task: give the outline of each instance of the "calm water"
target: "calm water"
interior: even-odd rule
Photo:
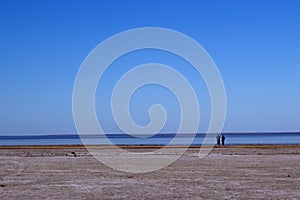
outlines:
[[[232,134],[228,133],[224,134],[226,138],[225,142],[227,145],[244,144],[300,144],[300,133],[258,133],[238,134],[236,133]],[[39,136],[0,136],[0,145],[68,145],[83,144],[78,135],[41,135]],[[174,138],[175,134],[158,134],[153,137],[144,139],[142,138],[135,138],[127,135],[115,134],[110,134],[106,136],[115,144],[120,145],[166,145]],[[106,144],[103,138],[95,135],[91,135],[86,137],[85,141],[89,144]],[[198,145],[202,144],[205,136],[204,134],[197,134],[194,140],[193,145]],[[191,138],[191,135],[181,136],[181,145],[185,145],[190,138]],[[213,144],[215,143],[215,139],[213,137]]]

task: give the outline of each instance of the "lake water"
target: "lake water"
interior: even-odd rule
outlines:
[[[225,143],[226,145],[249,144],[300,144],[300,133],[234,133],[223,133],[226,138]],[[33,135],[31,136],[0,136],[0,146],[15,145],[78,145],[83,144],[78,135]],[[150,138],[137,138],[123,134],[108,134],[107,136],[114,144],[119,145],[167,145],[175,136],[175,134],[158,134]],[[102,136],[90,135],[85,137],[86,144],[97,145],[102,145],[107,144]],[[205,136],[204,134],[197,134],[193,141],[193,145],[201,145]],[[185,145],[193,136],[188,134],[180,137],[180,142],[176,145]],[[213,144],[215,143],[215,138],[213,138]]]

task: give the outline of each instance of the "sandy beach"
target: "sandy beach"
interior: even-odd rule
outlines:
[[[79,146],[53,146],[51,147],[1,147],[0,152],[0,199],[172,199],[176,198],[185,199],[300,199],[300,146],[236,146],[221,148],[214,148],[207,157],[200,159],[196,156],[197,149],[190,149],[177,161],[163,169],[153,172],[142,174],[133,174],[116,171],[102,164],[88,153],[86,149]],[[146,149],[138,148],[142,150],[152,150]]]

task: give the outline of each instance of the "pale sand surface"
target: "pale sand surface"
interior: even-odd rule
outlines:
[[[105,166],[91,156],[85,149],[72,147],[32,148],[0,148],[0,199],[110,199],[172,199],[176,198],[183,199],[300,199],[300,146],[289,147],[252,146],[248,147],[238,147],[216,148],[204,159],[199,159],[196,155],[197,149],[189,149],[179,160],[165,168],[157,171],[144,174],[131,174],[117,171]]]

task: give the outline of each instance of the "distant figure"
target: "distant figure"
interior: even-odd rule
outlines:
[[[225,136],[223,134],[221,140],[222,138],[222,146],[226,145],[225,144]]]
[[[220,135],[217,135],[216,138],[217,142],[217,146],[220,146]]]

